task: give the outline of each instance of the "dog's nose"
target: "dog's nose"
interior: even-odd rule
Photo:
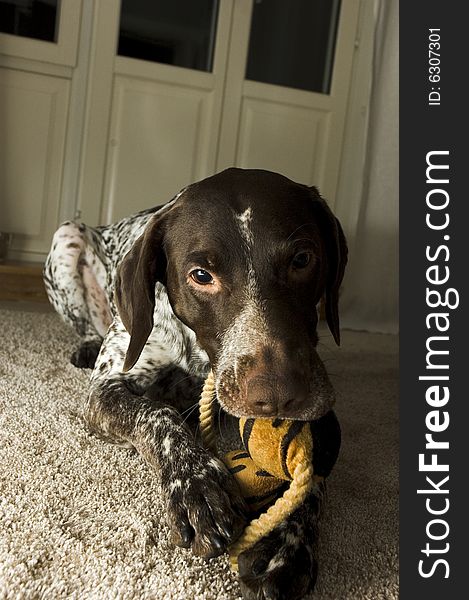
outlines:
[[[275,399],[259,399],[254,401],[253,406],[255,413],[261,416],[266,416],[264,417],[273,416],[277,413],[277,403]]]
[[[246,396],[248,407],[256,416],[263,417],[280,416],[286,418],[293,415],[303,407],[306,399],[306,393],[302,384],[298,376],[293,375],[281,377],[268,377],[254,373],[251,373],[246,380]]]
[[[266,417],[275,415],[277,412],[278,399],[273,393],[271,386],[266,378],[254,372],[248,374],[246,381],[246,397],[247,403],[251,410],[257,415]]]

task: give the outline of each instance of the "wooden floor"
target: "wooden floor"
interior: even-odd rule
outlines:
[[[0,263],[0,301],[11,303],[22,302],[42,305],[45,309],[48,305],[48,301],[43,283],[42,274],[43,265],[38,263],[22,263],[11,261]]]

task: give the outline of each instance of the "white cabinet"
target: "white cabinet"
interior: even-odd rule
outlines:
[[[47,251],[52,232],[61,218],[79,218],[92,225],[107,223],[140,209],[167,201],[183,186],[232,165],[248,168],[263,168],[278,171],[300,182],[317,185],[333,206],[338,183],[347,107],[361,0],[333,0],[329,2],[269,0],[160,0],[154,3],[141,0],[62,0],[56,42],[46,42],[0,33],[0,82],[0,152],[3,156],[0,171],[0,230],[14,232],[15,257],[42,259]]]

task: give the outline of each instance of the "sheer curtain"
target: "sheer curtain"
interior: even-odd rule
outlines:
[[[364,183],[354,232],[347,232],[350,246],[349,264],[344,281],[341,298],[341,315],[342,327],[395,334],[398,330],[398,0],[382,0],[376,3],[376,22],[371,95],[366,155],[364,169]]]

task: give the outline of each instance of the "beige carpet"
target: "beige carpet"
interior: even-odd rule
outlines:
[[[72,367],[67,361],[76,338],[53,314],[0,310],[0,573],[0,599],[113,599],[236,600],[239,593],[235,577],[229,572],[225,557],[206,563],[169,544],[164,512],[155,478],[135,453],[106,444],[86,432],[81,421],[81,407],[86,394],[88,374]],[[327,335],[319,347],[338,392],[337,412],[343,428],[343,448],[329,484],[329,497],[322,524],[319,580],[314,598],[324,600],[365,599],[393,599],[398,597],[397,552],[398,528],[397,338],[344,331],[342,349],[335,349]]]

